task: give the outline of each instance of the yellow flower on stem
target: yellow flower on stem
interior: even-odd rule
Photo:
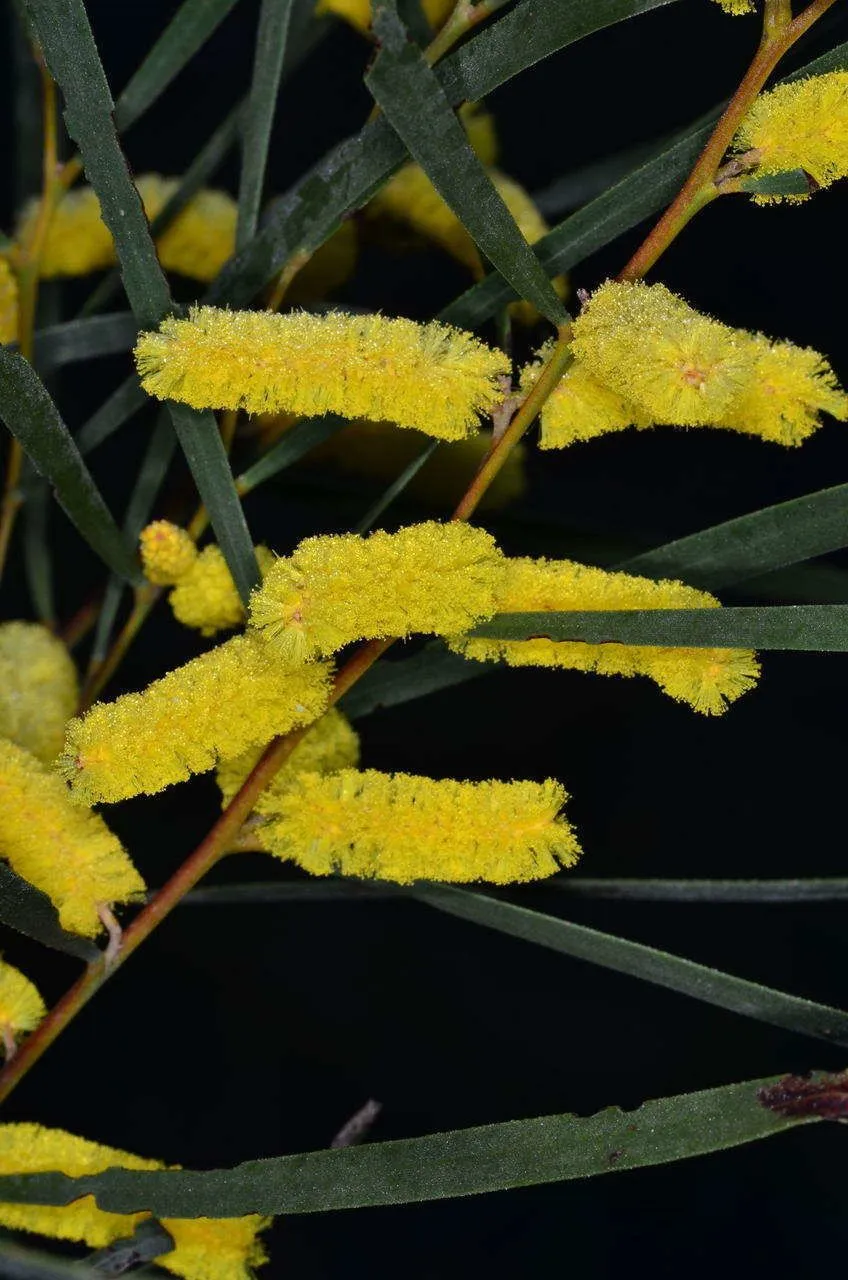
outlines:
[[[659,647],[610,643],[596,644],[545,639],[508,640],[455,636],[450,642],[452,648],[477,661],[505,661],[508,665],[560,667],[607,675],[648,675],[670,696],[705,714],[722,714],[726,706],[754,686],[760,671],[755,654],[749,650]],[[562,611],[697,608],[721,607],[711,594],[675,581],[656,581],[565,561],[519,558],[508,560],[506,585],[498,603],[499,612],[557,612]]]
[[[43,999],[34,984],[15,967],[0,959],[0,1041],[3,1045],[7,1061],[13,1056],[18,1038],[36,1028],[46,1015],[46,1009]]]
[[[848,421],[848,397],[839,387],[832,369],[826,360],[815,350],[798,347],[788,342],[775,342],[756,334],[749,337],[751,373],[723,419],[715,424],[787,446],[798,446],[821,426],[820,414],[824,412],[841,421]]]
[[[568,796],[558,782],[465,782],[347,769],[332,774],[300,773],[285,790],[268,798],[264,811],[268,815],[261,829],[262,844],[276,856],[290,859],[314,875],[338,874],[406,883],[421,880],[461,882],[482,881],[503,884],[541,879],[575,863],[581,854],[577,839],[561,810]]]
[[[256,812],[261,814],[277,795],[289,785],[293,777],[306,772],[328,773],[356,766],[359,760],[359,737],[347,719],[337,708],[330,708],[310,729],[279,770],[254,807]],[[222,794],[222,806],[228,805],[260,759],[264,746],[257,746],[233,759],[223,760],[217,770],[217,782]]]
[[[185,1280],[252,1280],[252,1269],[268,1260],[257,1234],[268,1227],[270,1220],[254,1214],[236,1218],[161,1219],[162,1226],[173,1237],[174,1249],[157,1257],[156,1264]],[[67,1133],[32,1123],[0,1124],[0,1175],[18,1175],[56,1171],[73,1178],[100,1173],[112,1167],[141,1171],[152,1171],[175,1167],[158,1160],[147,1159]],[[130,1235],[149,1213],[121,1214],[98,1209],[95,1198],[89,1194],[65,1206],[46,1206],[6,1202],[0,1203],[0,1224],[9,1229],[31,1232],[51,1238],[82,1242],[93,1248],[101,1248]]]
[[[0,624],[0,737],[10,740],[34,755],[45,764],[51,763],[61,750],[66,722],[74,713],[78,699],[78,684],[76,668],[66,646],[43,625],[21,621]]]
[[[61,926],[68,931],[95,938],[104,924],[102,908],[134,901],[145,891],[145,885],[116,836],[110,831],[100,816],[73,802],[63,781],[26,751],[10,742],[0,739],[0,854],[17,874],[50,897],[58,912]]]
[[[750,14],[756,12],[756,6],[753,0],[716,0],[720,7],[727,13],[734,16],[738,16]]]
[[[0,254],[0,345],[5,345],[16,341],[18,336],[18,290],[17,281],[7,258]]]
[[[221,630],[230,629],[242,625],[246,618],[246,612],[223,554],[217,545],[209,545],[201,551],[185,574],[180,577],[169,596],[169,601],[175,617],[183,625],[199,630],[203,636],[212,636]],[[266,547],[259,546],[254,549],[263,578],[275,560],[274,554]]]
[[[810,175],[820,187],[827,187],[837,180],[848,176],[848,71],[842,70],[789,82],[760,95],[743,122],[734,145],[740,151],[756,150],[759,154],[756,175],[768,176],[800,168]],[[765,197],[769,202],[779,197]]]
[[[575,360],[569,367],[544,405],[540,417],[540,448],[544,450],[563,448],[576,442],[637,426],[649,425],[642,411],[633,404],[592,376],[581,361]],[[521,378],[521,391],[529,392],[542,366],[539,362],[524,368]]]
[[[186,530],[167,520],[158,520],[147,525],[140,533],[140,553],[143,572],[148,580],[155,585],[173,585],[190,570],[198,555],[196,545]]]
[[[346,417],[388,420],[444,439],[460,439],[476,429],[480,416],[494,408],[505,396],[500,380],[510,371],[505,354],[486,346],[469,333],[434,322],[423,324],[404,319],[331,313],[321,316],[295,312],[286,314],[195,307],[187,319],[167,318],[156,332],[141,333],[136,349],[136,362],[145,390],[157,399],[175,399],[196,408],[243,409],[250,413],[294,412],[311,416],[334,412]]]
[[[304,540],[291,556],[276,560],[250,602],[249,625],[265,635],[284,659],[297,663],[311,657],[329,655],[355,639],[402,638],[415,633],[444,635],[463,630],[493,615],[504,572],[504,558],[488,532],[463,523],[424,522],[390,534],[379,530],[366,538],[354,534],[319,536]]]
[[[141,692],[127,694],[110,703],[97,703],[83,716],[69,722],[60,767],[76,794],[90,803],[119,801],[143,793],[152,794],[213,768],[218,762],[316,719],[325,710],[329,697],[329,665],[316,663],[286,671],[255,636],[237,636],[159,678]]]

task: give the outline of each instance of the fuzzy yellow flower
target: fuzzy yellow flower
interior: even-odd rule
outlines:
[[[304,463],[308,466],[330,464],[349,474],[391,482],[427,447],[428,439],[422,433],[406,429],[400,430],[390,424],[359,421],[343,428],[306,456]],[[404,492],[411,498],[441,507],[453,507],[464,492],[491,444],[491,432],[482,431],[461,441],[443,443],[416,474]],[[523,496],[526,490],[526,448],[520,443],[511,450],[505,463],[483,496],[477,510],[497,510]]]
[[[5,858],[15,872],[51,898],[64,930],[95,938],[102,928],[98,906],[131,902],[145,891],[144,883],[115,835],[108,828],[100,816],[73,802],[62,780],[26,751],[10,742],[0,739],[0,857]]]
[[[65,645],[43,625],[20,621],[0,623],[0,737],[10,740],[31,753],[44,763],[52,762],[61,749],[66,721],[75,713],[78,697],[77,671]]]
[[[359,760],[359,737],[342,712],[332,707],[312,726],[277,773],[255,805],[255,811],[261,814],[280,792],[288,786],[293,777],[305,772],[328,773],[356,766]],[[264,747],[259,746],[232,759],[222,761],[217,770],[217,782],[222,794],[222,806],[228,805],[261,757]]]
[[[403,528],[393,535],[379,530],[364,538],[354,534],[318,536],[304,540],[290,557],[277,559],[250,601],[249,624],[263,632],[284,659],[295,662],[330,654],[356,639],[404,637],[414,633],[451,634],[493,615],[503,578],[505,560],[488,532],[462,523],[446,524],[427,522]]]
[[[756,149],[760,154],[756,174],[766,176],[800,168],[807,172],[820,187],[827,187],[837,180],[848,176],[848,71],[836,71],[780,85],[757,98],[742,125],[735,144],[738,150]]]
[[[315,12],[319,15],[330,12],[341,18],[363,34],[368,34],[372,20],[372,11],[371,0],[318,0]],[[438,30],[454,7],[455,0],[423,0],[422,6],[426,17],[431,26]]]
[[[12,271],[8,259],[0,254],[0,345],[8,344],[16,341],[18,336],[18,289],[16,277]]]
[[[466,882],[481,880],[501,884],[541,879],[575,863],[581,852],[573,830],[560,812],[568,796],[559,782],[465,782],[347,769],[332,774],[304,773],[292,779],[290,785],[267,802],[261,841],[272,854],[295,862],[313,875],[339,874],[407,883],[419,880]]]
[[[12,1054],[17,1039],[22,1035],[35,1029],[47,1014],[43,999],[34,984],[15,967],[0,959],[0,1039],[5,1047],[7,1059]]]
[[[218,1219],[162,1219],[162,1225],[174,1240],[174,1249],[156,1258],[157,1265],[186,1280],[252,1280],[252,1268],[268,1260],[257,1234],[268,1226],[270,1220],[254,1214],[238,1218]],[[74,1178],[99,1173],[111,1167],[142,1171],[175,1168],[157,1160],[147,1159],[55,1129],[31,1123],[0,1124],[0,1175],[15,1175],[57,1171]],[[53,1238],[80,1242],[99,1249],[132,1234],[137,1224],[150,1216],[146,1213],[120,1214],[98,1209],[94,1196],[84,1196],[66,1206],[46,1206],[0,1202],[0,1223],[6,1228],[31,1232]]]
[[[195,543],[186,530],[167,520],[158,520],[147,525],[142,531],[140,537],[140,554],[143,571],[148,581],[156,585],[173,585],[190,570],[198,555]]]
[[[633,425],[642,426],[650,425],[642,412],[632,403],[593,377],[581,361],[575,360],[567,370],[543,407],[540,418],[540,448],[544,450],[563,448],[576,442],[623,430]],[[542,365],[536,363],[526,367],[521,376],[521,389],[528,393]]]
[[[690,426],[712,424],[727,411],[747,379],[751,367],[745,335],[700,314],[662,285],[607,281],[590,298],[574,325],[573,353],[584,363],[586,372],[626,400],[631,401],[653,422]]]
[[[321,316],[295,312],[284,315],[254,311],[234,312],[208,307],[192,308],[189,319],[167,318],[158,331],[141,334],[135,354],[144,389],[153,397],[178,400],[195,408],[244,409],[249,413],[294,412],[311,416],[334,412],[346,417],[388,420],[444,439],[459,439],[476,429],[479,417],[504,398],[500,378],[510,370],[508,358],[465,332],[438,323],[420,324],[409,320],[331,313]]]
[[[740,16],[756,12],[755,0],[717,0],[717,2],[724,11],[729,14],[735,16]]]
[[[96,703],[85,715],[70,722],[60,766],[77,795],[90,802],[116,802],[143,793],[151,794],[213,768],[218,762],[315,719],[325,710],[329,696],[329,666],[315,663],[286,671],[254,636],[237,636],[159,678],[141,692],[123,695],[111,703]]]
[[[163,268],[203,281],[211,280],[234,250],[236,206],[231,197],[220,191],[204,190],[195,195],[156,241]],[[40,264],[41,277],[49,278],[85,275],[114,265],[116,258],[112,237],[101,217],[99,201],[92,187],[81,187],[64,195],[56,208],[47,233]],[[140,176],[136,183],[147,217],[152,221],[179,186],[176,180],[150,174]],[[38,210],[37,202],[30,202],[23,211],[18,228],[18,239],[30,235]]]
[[[246,612],[223,554],[217,545],[209,545],[203,549],[185,574],[180,577],[169,596],[169,601],[175,617],[183,625],[199,630],[203,636],[212,636],[221,630],[230,629],[242,625],[246,618]],[[257,546],[255,550],[261,574],[263,578],[276,558],[266,546]]]
[[[505,661],[508,665],[560,667],[608,675],[649,675],[670,697],[684,701],[703,714],[721,714],[730,703],[754,686],[760,670],[754,653],[748,650],[656,647],[613,643],[595,644],[540,638],[516,641],[458,636],[449,642],[452,648],[477,661]],[[720,607],[720,602],[710,594],[675,581],[657,581],[582,565],[571,561],[521,558],[508,560],[506,585],[499,601],[499,612],[700,608]]]
[[[820,414],[824,412],[841,421],[848,421],[848,397],[839,387],[829,363],[815,350],[798,347],[788,342],[773,342],[761,335],[749,335],[750,374],[724,417],[714,425],[754,435],[787,446],[798,446],[821,426]]]

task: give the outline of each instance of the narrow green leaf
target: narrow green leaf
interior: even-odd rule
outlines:
[[[12,151],[13,207],[20,210],[28,199],[38,194],[41,188],[42,132],[41,77],[25,32],[25,19],[17,4],[6,5],[4,21],[9,56],[5,66],[11,65],[12,83],[12,118],[6,134],[7,144]]]
[[[56,615],[54,591],[52,550],[49,538],[50,491],[47,484],[33,473],[29,483],[25,482],[25,498],[22,515],[23,519],[23,543],[24,565],[30,597],[39,620],[52,629],[55,625]]]
[[[292,0],[262,0],[258,25],[252,79],[246,114],[242,144],[242,159],[238,200],[237,250],[242,248],[256,233],[265,177],[271,133],[287,43],[292,9]]]
[[[34,334],[34,363],[43,377],[67,365],[98,357],[126,352],[134,347],[139,327],[132,312],[121,312],[85,319],[77,319],[40,329]]]
[[[494,185],[482,162],[475,154],[432,68],[428,65],[420,49],[407,36],[406,29],[388,0],[375,6],[373,26],[382,46],[364,82],[411,154],[487,258],[521,298],[528,300],[555,325],[563,323],[568,316],[552,285]]]
[[[0,922],[5,925],[53,949],[62,951],[87,962],[98,957],[99,951],[91,941],[66,932],[60,927],[56,911],[48,897],[19,877],[4,863],[0,861]]]
[[[777,174],[760,176],[755,173],[741,177],[739,182],[740,190],[750,195],[788,197],[789,196],[808,197],[816,188],[815,181],[802,169],[798,168]]]
[[[498,665],[472,661],[450,651],[439,642],[431,642],[412,657],[399,661],[382,662],[373,666],[342,699],[341,706],[351,719],[361,719],[379,709],[399,705],[496,671]]]
[[[150,402],[142,388],[136,375],[132,374],[111,393],[100,407],[81,427],[76,438],[81,454],[85,455],[102,443]]]
[[[206,886],[191,891],[180,901],[180,905],[200,906],[229,905],[262,905],[295,901],[380,900],[397,896],[402,890],[388,883],[355,881],[321,877],[314,879]]]
[[[216,29],[234,6],[237,0],[184,0],[177,12],[145,58],[120,95],[115,110],[115,125],[119,132],[124,132],[152,105]]]
[[[335,414],[327,414],[320,417],[303,419],[290,428],[277,443],[239,476],[236,483],[239,491],[243,496],[297,461],[350,423]]]
[[[504,1122],[421,1137],[251,1161],[230,1170],[136,1172],[118,1168],[74,1180],[57,1172],[0,1178],[0,1197],[5,1202],[63,1204],[92,1193],[101,1209],[122,1213],[148,1210],[163,1218],[242,1216],[249,1213],[290,1214],[419,1202],[570,1180],[677,1161],[766,1138],[801,1124],[818,1123],[817,1117],[787,1118],[760,1104],[757,1090],[779,1082],[772,1077],[649,1101],[626,1113],[611,1106],[588,1118],[567,1114]]]
[[[403,469],[395,481],[389,485],[380,497],[368,510],[362,519],[355,527],[354,532],[360,535],[367,533],[380,519],[398,496],[403,493],[415,477],[431,458],[441,443],[438,439],[434,439],[424,446],[417,456]]]
[[[680,577],[692,585],[708,588],[727,586],[785,566],[826,554],[848,545],[848,484],[842,484],[768,507],[722,523],[630,558],[617,567],[628,572],[655,577]]]
[[[806,605],[644,610],[502,613],[468,633],[473,636],[514,640],[543,637],[555,640],[576,640],[596,644],[609,642],[666,647],[716,647],[841,652],[848,652],[848,605]]]
[[[572,896],[622,901],[661,901],[703,904],[767,904],[829,903],[848,900],[848,878],[831,877],[826,878],[755,880],[593,879],[570,875],[551,877],[544,885]]]
[[[801,998],[723,972],[667,952],[522,907],[505,900],[445,885],[416,885],[414,897],[446,913],[553,950],[655,984],[727,1010],[801,1034],[848,1047],[848,1012]]]
[[[0,1238],[0,1274],[7,1280],[103,1280],[103,1272],[96,1270],[85,1262],[25,1246],[12,1239]]]
[[[0,417],[20,443],[37,472],[52,485],[58,501],[87,542],[113,571],[130,580],[137,578],[138,570],[105,503],[51,397],[32,367],[22,356],[0,346]]]

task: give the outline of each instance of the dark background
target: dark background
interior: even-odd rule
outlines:
[[[777,1072],[845,1066],[843,1052],[437,914],[409,901],[180,908],[85,1011],[12,1097],[3,1118],[35,1120],[194,1168],[322,1147],[368,1096],[384,1104],[373,1138],[381,1140],[546,1113],[581,1113]],[[580,872],[592,876],[808,876],[844,873],[844,725],[848,708],[848,663],[843,655],[765,654],[762,684],[717,721],[666,699],[651,683],[537,671],[503,672],[360,722],[365,764],[438,776],[561,778],[585,852]],[[655,1170],[449,1202],[279,1220],[270,1234],[270,1276],[454,1277],[468,1274],[618,1276],[639,1269],[664,1277],[724,1274],[818,1275],[848,1248],[843,1189],[844,1134],[824,1124],[755,1146]],[[799,451],[719,432],[633,432],[530,458],[531,488],[524,502],[488,522],[508,552],[578,554],[595,563],[848,478],[848,434],[832,421]],[[603,156],[652,140],[692,120],[735,87],[756,41],[756,21],[728,18],[709,0],[683,0],[573,46],[502,88],[490,100],[502,141],[501,167],[535,191]],[[847,380],[845,231],[845,184],[801,208],[755,208],[738,198],[705,211],[665,256],[658,277],[721,319],[820,348]],[[516,900],[837,1006],[846,1001],[845,905],[781,907],[590,903],[539,886],[514,893]],[[248,83],[256,5],[243,0],[202,54],[126,138],[133,169],[178,174]],[[282,191],[337,140],[359,128],[371,105],[360,83],[368,45],[339,23],[282,91],[268,185]],[[162,883],[212,822],[217,792],[208,777],[108,812],[150,884]],[[306,533],[350,527],[377,492],[294,472],[247,502],[253,534],[284,552]],[[430,316],[468,282],[435,253],[406,261],[370,248],[340,300],[418,317]],[[90,0],[89,10],[113,89],[119,90],[177,6],[172,0]],[[127,661],[112,691],[136,687],[201,647],[161,611]],[[120,512],[150,423],[143,414],[95,456],[96,476]],[[126,361],[109,360],[63,376],[54,389],[70,424],[79,424],[126,372]],[[102,578],[96,565],[56,516],[61,612],[67,617]],[[77,964],[9,934],[4,949],[55,999],[76,976]],[[573,284],[589,288],[622,265],[648,228],[643,226],[579,267]],[[793,58],[794,66],[848,37],[846,1],[842,0]],[[217,873],[216,880],[289,875],[271,861],[250,857]],[[3,616],[29,616],[21,580],[10,574]],[[392,512],[394,523],[432,513],[409,504]],[[88,283],[65,291],[64,315],[84,296]],[[0,91],[11,105],[4,48]],[[234,191],[236,161],[219,178]],[[775,585],[772,600],[802,598]],[[725,600],[751,603],[741,588]]]

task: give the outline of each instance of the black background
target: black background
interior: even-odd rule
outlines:
[[[382,1101],[375,1140],[547,1113],[596,1109],[783,1071],[845,1066],[843,1052],[399,901],[179,909],[86,1010],[13,1095],[3,1118],[35,1120],[194,1168],[322,1147],[368,1096]],[[848,707],[848,665],[843,655],[766,654],[762,684],[716,721],[669,701],[651,683],[538,671],[504,672],[361,722],[364,763],[440,777],[559,777],[567,786],[589,876],[808,876],[844,873],[844,724]],[[454,1277],[466,1274],[620,1276],[638,1268],[662,1277],[761,1274],[804,1277],[841,1264],[848,1243],[842,1182],[843,1132],[822,1124],[763,1144],[664,1168],[445,1203],[281,1219],[270,1234],[270,1276]],[[598,562],[848,478],[847,428],[831,422],[799,451],[716,432],[626,432],[555,454],[531,453],[529,497],[490,524],[508,552],[573,553]],[[683,0],[572,46],[498,91],[490,100],[503,144],[502,167],[535,191],[584,164],[682,127],[734,88],[756,41],[756,20],[727,18],[710,0]],[[723,320],[819,347],[847,380],[844,184],[801,208],[756,208],[737,198],[708,208],[668,251],[656,276]],[[516,900],[831,1004],[846,1001],[845,906],[774,907],[576,902],[541,886],[515,893]],[[243,0],[208,46],[126,139],[133,169],[178,174],[247,84],[256,6]],[[369,48],[340,23],[282,91],[271,158],[271,189],[281,191],[338,139],[358,129],[371,106],[360,82]],[[161,883],[211,824],[217,793],[208,777],[108,813],[151,885]],[[306,533],[348,528],[370,504],[374,490],[319,490],[314,478],[294,473],[248,500],[252,532],[284,552]],[[433,253],[406,261],[369,248],[341,300],[425,318],[466,285],[462,273]],[[176,7],[172,0],[91,0],[88,7],[113,89],[119,90]],[[160,611],[112,689],[134,688],[201,647]],[[144,414],[94,457],[97,477],[119,512],[150,425]],[[113,359],[63,376],[54,389],[71,426],[81,422],[127,370]],[[99,568],[56,517],[62,615],[69,615],[100,580]],[[55,999],[76,976],[76,964],[9,934],[4,949]],[[647,229],[643,226],[579,267],[573,283],[587,289],[621,266]],[[796,65],[848,36],[845,0],[794,56]],[[246,856],[214,878],[279,877],[289,873],[272,862]],[[10,573],[3,616],[28,615],[21,579]],[[431,513],[410,505],[393,512],[395,522]],[[219,180],[233,190],[238,168],[232,161]],[[5,50],[0,90],[11,105]],[[72,314],[76,284],[61,304]]]

